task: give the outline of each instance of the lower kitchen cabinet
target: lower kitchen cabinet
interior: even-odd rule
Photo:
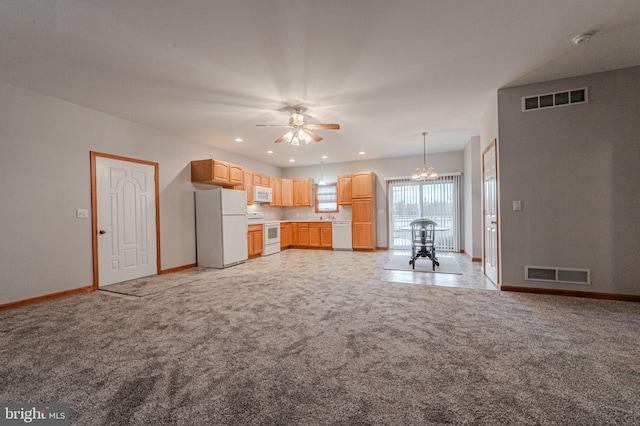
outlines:
[[[371,198],[364,198],[362,199],[353,199],[352,204],[352,235],[353,249],[374,250],[376,241],[376,225],[374,211],[375,200]]]
[[[324,248],[332,248],[332,229],[331,224],[326,224],[330,226],[326,227],[326,226],[321,228],[321,235],[320,242],[321,240],[320,246]]]
[[[330,248],[332,247],[332,227],[331,223],[313,222],[309,222],[309,246],[313,247]]]
[[[248,228],[247,238],[248,250],[248,257],[255,256],[262,254],[263,249],[263,225],[249,225]]]
[[[369,250],[374,249],[374,242],[373,238],[374,234],[371,223],[360,223],[352,222],[352,244],[354,249],[365,249]]]
[[[332,248],[332,228],[331,223],[315,222],[296,222],[291,224],[291,232],[290,245],[293,247],[328,248]]]
[[[299,224],[298,222],[298,245],[302,247],[310,246],[309,245],[310,240],[309,227],[309,223],[304,222],[300,222]]]
[[[285,249],[291,246],[292,244],[292,225],[294,224],[288,223],[281,223],[280,228],[280,233],[281,249]]]

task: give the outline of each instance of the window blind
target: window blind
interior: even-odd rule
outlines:
[[[333,212],[337,211],[337,185],[334,183],[329,183],[326,185],[320,186],[316,184],[316,208],[317,212]]]

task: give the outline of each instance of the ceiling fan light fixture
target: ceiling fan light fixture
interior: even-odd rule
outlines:
[[[313,141],[318,142],[324,139],[322,137],[313,132],[313,130],[317,129],[340,130],[340,124],[316,124],[310,125],[305,121],[300,108],[295,108],[294,112],[290,116],[288,125],[263,125],[259,124],[256,126],[277,127],[287,127],[291,129],[284,135],[276,140],[275,143],[281,143],[283,140],[293,145],[299,146],[301,142],[308,144]]]
[[[283,137],[286,142],[292,143],[293,137],[293,131],[288,131]]]
[[[304,126],[305,124],[303,115],[300,113],[300,109],[296,109],[294,113],[293,112],[291,122],[290,124],[294,126]]]

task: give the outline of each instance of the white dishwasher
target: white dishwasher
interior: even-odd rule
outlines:
[[[332,246],[333,250],[352,250],[352,221],[332,221]]]

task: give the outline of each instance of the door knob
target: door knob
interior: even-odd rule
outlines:
[[[99,233],[101,235],[105,234],[107,232],[104,230],[100,230]]]
[[[498,223],[495,221],[491,221],[490,223],[495,225],[496,224]]]

